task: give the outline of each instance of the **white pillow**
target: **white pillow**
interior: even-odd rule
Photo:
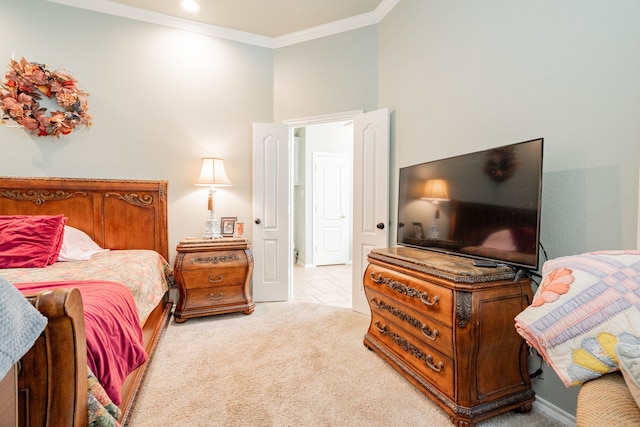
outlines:
[[[80,261],[89,259],[96,253],[108,251],[108,249],[103,249],[96,243],[85,233],[78,229],[65,225],[62,246],[59,254],[58,261]]]

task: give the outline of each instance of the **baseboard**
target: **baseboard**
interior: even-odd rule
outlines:
[[[576,426],[576,418],[572,415],[556,406],[543,399],[536,395],[536,399],[533,405],[539,410],[555,420],[556,420],[568,426]]]

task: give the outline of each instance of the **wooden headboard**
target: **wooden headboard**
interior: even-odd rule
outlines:
[[[168,261],[167,180],[127,180],[70,178],[10,177],[0,177],[0,215],[50,215],[63,214],[68,218],[67,225],[77,228],[85,232],[102,247],[112,249],[154,249]]]

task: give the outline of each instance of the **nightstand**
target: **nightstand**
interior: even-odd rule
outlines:
[[[250,284],[253,268],[253,258],[250,248],[250,244],[245,238],[228,238],[214,239],[184,239],[178,244],[174,270],[179,289],[179,297],[174,316],[176,322],[181,323],[190,318],[226,313],[239,312],[249,315],[254,311],[255,307],[250,292]]]

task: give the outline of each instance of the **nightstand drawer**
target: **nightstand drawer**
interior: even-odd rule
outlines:
[[[243,250],[222,250],[220,251],[208,251],[188,253],[184,254],[184,258],[182,259],[180,268],[184,271],[208,269],[208,270],[224,268],[246,268],[247,264],[247,257]]]
[[[185,305],[188,309],[207,308],[217,305],[239,304],[246,302],[243,286],[220,286],[220,287],[201,289],[194,289],[186,291]]]
[[[230,267],[210,269],[205,269],[186,271],[181,272],[183,284],[186,289],[208,288],[216,288],[220,286],[233,285],[240,285],[244,284],[247,274],[247,265],[234,268]]]

